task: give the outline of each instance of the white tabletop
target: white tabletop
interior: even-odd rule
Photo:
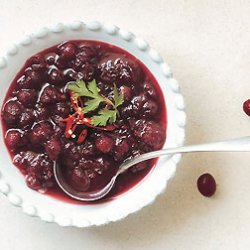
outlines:
[[[68,21],[77,19],[106,21],[131,31],[144,38],[161,53],[172,69],[176,78],[180,83],[187,107],[188,126],[186,143],[207,142],[250,134],[250,118],[246,117],[242,111],[242,102],[250,96],[250,2],[234,0],[212,0],[208,1],[196,0],[125,0],[121,1],[107,0],[45,0],[41,1],[21,0],[0,0],[0,53],[24,34],[38,27],[61,21]],[[170,183],[166,192],[151,205],[119,222],[100,227],[88,229],[62,228],[54,224],[46,224],[38,219],[25,216],[20,209],[12,206],[4,196],[0,195],[0,250],[42,250],[47,249],[52,250],[109,249],[200,249],[249,249],[250,241],[250,155],[246,153],[222,154],[205,154],[187,155],[182,160],[175,177]],[[218,184],[216,196],[209,199],[202,197],[196,189],[196,179],[204,172],[213,173]]]

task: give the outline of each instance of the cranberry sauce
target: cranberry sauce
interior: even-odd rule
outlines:
[[[54,179],[53,172],[53,164],[60,164],[66,179],[76,190],[85,191],[95,190],[106,184],[114,174],[121,163],[130,158],[135,157],[143,153],[162,148],[166,135],[166,109],[162,93],[155,79],[146,67],[137,59],[127,52],[115,46],[100,42],[78,40],[80,41],[69,41],[52,47],[40,52],[28,59],[11,84],[3,105],[1,117],[6,144],[14,163],[24,175],[26,183],[32,189],[64,199],[66,195],[62,194]],[[82,80],[87,84],[94,78],[102,96],[111,99],[114,92],[114,83],[125,101],[117,108],[119,113],[114,124],[115,129],[108,131],[103,130],[97,127],[88,127],[83,124],[77,125],[76,132],[78,136],[83,129],[88,135],[80,142],[73,138],[68,138],[65,134],[66,125],[65,118],[71,117],[74,112],[67,83],[71,81]],[[113,197],[131,188],[146,176],[154,165],[156,161],[149,161],[138,164],[119,177],[116,185],[108,197]],[[70,202],[70,197],[65,199]]]

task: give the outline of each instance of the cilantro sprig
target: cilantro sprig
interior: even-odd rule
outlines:
[[[77,80],[74,82],[70,82],[67,88],[73,92],[73,97],[77,98],[82,97],[88,97],[87,101],[85,101],[83,109],[83,113],[86,114],[93,111],[97,111],[97,115],[91,116],[91,124],[95,126],[106,126],[109,122],[109,124],[113,124],[116,120],[119,114],[118,110],[118,106],[122,105],[124,101],[123,95],[119,93],[116,85],[114,82],[113,97],[113,101],[104,96],[100,95],[100,89],[98,88],[95,80],[90,81],[92,82],[87,83],[81,80]],[[97,110],[102,102],[107,104],[105,108]]]

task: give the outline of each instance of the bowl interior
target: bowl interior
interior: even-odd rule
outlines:
[[[10,157],[3,140],[2,125],[0,125],[0,160],[1,172],[0,186],[8,185],[9,190],[5,192],[13,203],[21,206],[32,215],[36,215],[47,221],[55,221],[62,225],[68,225],[85,226],[98,225],[123,218],[130,213],[134,212],[153,201],[157,194],[164,190],[168,179],[174,175],[176,167],[176,158],[162,157],[158,162],[156,168],[141,181],[138,185],[111,201],[104,203],[93,205],[70,204],[53,198],[49,196],[40,194],[26,187],[25,180],[17,168],[13,166]],[[28,37],[23,41],[12,48],[6,58],[6,66],[0,69],[0,80],[1,84],[0,103],[2,104],[9,85],[28,57],[46,48],[62,42],[66,40],[75,40],[79,39],[88,40],[97,40],[112,44],[122,48],[126,50],[142,61],[153,74],[162,90],[167,110],[167,138],[164,147],[176,146],[183,143],[184,137],[184,128],[185,122],[179,122],[185,114],[178,105],[179,99],[182,98],[175,86],[172,82],[173,78],[166,78],[162,69],[163,64],[161,60],[152,60],[151,52],[149,46],[142,49],[138,45],[138,39],[128,32],[124,40],[124,33],[117,30],[112,35],[100,26],[99,29],[88,28],[88,26],[82,25],[77,29],[64,25],[61,32],[55,32],[49,29],[43,30],[35,35]]]

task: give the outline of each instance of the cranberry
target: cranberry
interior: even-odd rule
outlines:
[[[243,109],[245,113],[249,116],[250,116],[250,99],[246,100],[243,104]]]
[[[15,124],[18,120],[23,108],[22,107],[17,101],[10,101],[5,104],[4,109],[2,114],[4,121],[8,124]]]
[[[23,132],[22,132],[19,130],[14,129],[12,130],[8,130],[5,137],[6,142],[7,146],[11,149],[15,149],[23,145]]]
[[[70,113],[70,104],[64,103],[56,103],[53,107],[53,114],[55,114],[59,116],[59,117],[66,118]]]
[[[48,65],[52,65],[55,64],[58,59],[58,57],[59,57],[56,53],[52,52],[45,55],[45,60]]]
[[[135,125],[134,131],[134,135],[137,137],[141,138],[142,141],[153,148],[155,150],[157,150],[161,148],[162,147],[165,140],[165,134],[163,129],[162,126],[161,126],[155,122],[151,121],[148,122],[144,120],[138,120]]]
[[[137,116],[141,114],[144,109],[143,108],[143,107],[145,103],[148,99],[147,98],[144,94],[140,94],[139,96],[135,96],[131,101],[132,105],[132,110],[134,114],[135,115]]]
[[[24,89],[20,90],[17,96],[18,100],[26,107],[30,107],[34,106],[35,102],[36,104],[37,95],[35,90],[33,89]]]
[[[28,61],[28,62],[31,66],[32,69],[36,71],[41,71],[45,70],[46,66],[45,61],[42,55],[38,55],[31,57]]]
[[[44,104],[51,104],[62,101],[66,99],[66,96],[61,93],[56,87],[48,86],[44,88],[40,96],[40,102]]]
[[[121,86],[119,89],[121,94],[123,95],[124,99],[125,102],[129,102],[132,98],[132,91],[130,87],[126,86]]]
[[[60,56],[63,60],[69,60],[73,58],[74,58],[76,51],[76,46],[74,44],[70,43],[65,43],[61,45],[58,48]]]
[[[34,86],[34,88],[36,88],[40,87],[41,83],[42,83],[41,78],[39,73],[30,67],[25,70],[26,80],[29,84],[30,86]]]
[[[62,83],[63,81],[63,76],[62,71],[58,69],[58,68],[53,65],[49,67],[47,71],[47,79],[51,84],[58,85]]]
[[[156,90],[155,89],[152,84],[148,83],[150,82],[146,82],[143,84],[143,88],[146,93],[149,97],[156,98],[157,96]]]
[[[77,72],[73,69],[71,68],[69,68],[63,71],[63,76],[65,77],[69,80],[74,80],[78,79]]]
[[[34,120],[35,119],[34,114],[32,110],[25,110],[27,111],[22,112],[19,119],[19,125],[23,127],[24,127],[32,123]]]
[[[50,113],[48,109],[48,108],[45,107],[40,104],[39,103],[36,107],[35,111],[34,109],[34,114],[37,119],[40,120],[45,120],[49,117]]]
[[[45,149],[48,155],[50,160],[57,160],[57,159],[60,154],[62,149],[61,148],[61,144],[60,140],[54,138],[50,140],[45,144]]]
[[[203,195],[207,197],[211,197],[215,193],[216,189],[216,183],[214,178],[211,174],[207,173],[205,173],[199,177],[197,181],[197,185],[199,192]]]
[[[74,168],[71,175],[71,179],[75,188],[82,190],[80,191],[85,191],[89,188],[90,184],[90,180],[85,171],[80,168]]]
[[[83,79],[84,81],[88,81],[88,82],[94,79],[95,69],[95,67],[89,63],[87,62],[83,64],[80,70],[77,74],[77,78],[79,79]]]
[[[101,135],[101,136],[97,138],[95,144],[97,149],[103,153],[108,153],[113,149],[114,143],[113,139],[112,139],[108,136],[105,135]]]
[[[32,143],[32,144],[37,145],[35,144],[40,144],[48,140],[52,134],[53,133],[53,129],[51,124],[48,122],[41,122],[37,124],[36,124],[31,131],[30,135],[30,139]]]
[[[146,101],[143,106],[144,113],[145,115],[149,115],[153,116],[157,113],[158,109],[158,105],[156,104],[157,103],[151,100],[147,101]]]
[[[41,182],[37,176],[33,173],[28,173],[30,174],[27,174],[25,179],[26,181],[27,186],[31,188],[31,189],[38,190],[42,188],[42,186]]]
[[[115,144],[114,154],[114,158],[116,161],[120,161],[123,160],[124,157],[128,154],[130,147],[128,140],[124,139],[117,138]]]

